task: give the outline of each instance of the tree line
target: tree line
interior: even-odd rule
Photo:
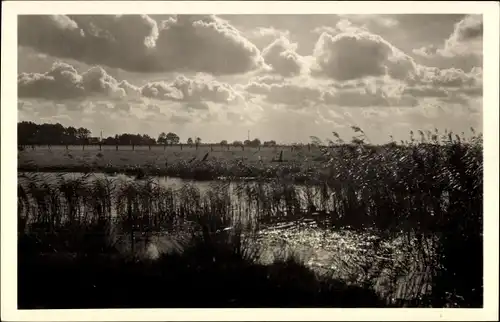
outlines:
[[[170,132],[166,133],[164,132],[160,133],[157,139],[153,138],[146,134],[133,134],[129,133],[117,134],[114,136],[109,136],[104,138],[92,136],[92,132],[89,129],[82,127],[77,128],[72,126],[66,127],[59,123],[53,124],[46,123],[38,124],[31,122],[23,121],[17,123],[18,137],[18,144],[23,145],[75,145],[92,144],[115,145],[168,145],[181,144],[181,139],[176,133]],[[276,146],[276,142],[273,140],[262,142],[257,138],[252,140],[238,141],[230,143],[226,140],[219,141],[219,145],[248,146],[254,147],[261,146]],[[191,145],[201,145],[203,140],[199,137],[191,137],[186,140],[186,144]]]

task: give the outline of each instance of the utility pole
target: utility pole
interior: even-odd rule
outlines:
[[[248,130],[248,141],[250,141],[250,130]]]

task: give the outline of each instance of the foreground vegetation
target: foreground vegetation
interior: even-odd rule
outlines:
[[[50,181],[39,176],[20,179],[18,188],[19,280],[19,307],[210,307],[247,306],[372,306],[389,305],[482,307],[482,141],[480,135],[467,140],[449,134],[443,141],[431,135],[403,146],[391,145],[375,148],[360,142],[342,145],[340,138],[336,149],[322,148],[322,171],[310,172],[298,187],[284,173],[269,182],[239,183],[234,190],[222,182],[203,192],[190,184],[177,190],[159,185],[150,179],[117,183],[111,179],[65,178]],[[374,236],[360,256],[341,260],[346,263],[321,270],[314,269],[298,256],[281,255],[267,262],[262,260],[262,251],[270,246],[262,243],[261,232],[277,223],[313,221],[326,237],[337,231],[351,231],[359,235],[369,232]],[[165,248],[154,241],[159,235],[168,236]],[[397,252],[387,247],[387,241],[397,241]],[[332,258],[343,257],[341,246]],[[426,272],[427,278],[410,278]],[[157,286],[162,295],[153,295]],[[278,252],[284,246],[275,246]]]

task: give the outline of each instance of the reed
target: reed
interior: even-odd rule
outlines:
[[[153,167],[145,168],[142,179],[120,182],[116,179],[97,179],[91,174],[71,179],[59,176],[55,181],[40,174],[20,178],[18,186],[18,226],[20,254],[61,253],[94,254],[127,254],[132,258],[145,251],[153,238],[170,238],[169,249],[191,249],[195,240],[198,253],[187,257],[208,257],[199,254],[214,254],[220,251],[250,265],[259,265],[255,257],[260,251],[257,233],[279,223],[312,222],[327,235],[339,231],[363,234],[368,232],[375,236],[363,256],[354,258],[337,258],[349,271],[335,273],[347,277],[353,283],[366,290],[374,289],[392,305],[402,305],[392,298],[410,299],[404,305],[441,307],[445,306],[478,307],[482,306],[482,163],[482,136],[474,134],[471,138],[455,136],[451,133],[420,133],[420,141],[411,135],[409,142],[379,146],[367,145],[363,130],[354,128],[359,135],[353,142],[346,143],[339,137],[328,146],[315,142],[322,154],[320,164],[314,168],[284,165],[259,169],[256,182],[217,182],[204,191],[191,184],[176,189],[164,187],[147,175],[155,173]],[[254,164],[209,161],[202,164],[182,162],[167,165],[173,172],[195,177],[204,177],[196,172],[237,176],[255,175]]]

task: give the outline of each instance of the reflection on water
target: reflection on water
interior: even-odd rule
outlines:
[[[263,262],[268,262],[274,260],[276,256],[283,256],[286,252],[295,254],[298,258],[319,271],[324,272],[344,279],[356,281],[361,276],[366,275],[364,268],[367,263],[381,262],[390,267],[398,260],[405,256],[404,251],[399,248],[400,240],[396,239],[383,241],[382,248],[386,254],[385,258],[373,252],[373,240],[377,238],[367,232],[363,233],[347,231],[333,231],[319,228],[314,220],[301,218],[304,220],[265,227],[258,232],[255,240],[263,251],[260,255]],[[258,192],[268,189],[271,193],[277,189],[272,183],[219,181],[195,181],[169,177],[154,177],[153,181],[157,184],[175,191],[181,191],[186,185],[196,187],[200,194],[210,197],[209,192],[219,189],[223,192],[227,192],[231,200],[233,215],[243,218],[242,214],[252,217],[259,212],[259,204],[250,201],[258,199]],[[167,234],[158,234],[144,243],[141,248],[144,256],[155,258],[163,252],[168,252],[182,249],[182,241],[183,237],[174,231]],[[327,209],[332,206],[320,187],[301,185],[290,185],[299,208],[306,209],[312,205],[322,209]],[[139,179],[122,174],[113,175],[102,173],[96,173],[88,176],[87,180],[108,179],[117,188],[123,183],[134,181],[138,183],[145,182],[145,179]],[[71,179],[78,179],[83,177],[84,173],[37,173],[35,174],[47,182],[57,182],[58,178]],[[279,199],[272,211],[286,213],[288,209],[286,199],[282,204]],[[123,243],[123,247],[127,248],[127,238],[116,233],[114,239]],[[23,175],[33,175],[34,173],[19,173],[19,181],[22,185],[28,182]],[[117,210],[111,206],[111,216],[117,216]],[[389,277],[381,276],[381,283]],[[425,282],[425,291],[429,291]],[[391,270],[387,269],[387,275]]]
[[[255,201],[259,199],[263,191],[272,197],[276,199],[274,205],[275,207],[273,215],[280,213],[284,216],[292,210],[286,207],[293,203],[295,209],[299,209],[302,211],[313,209],[321,209],[329,213],[333,208],[333,200],[327,195],[322,187],[311,185],[295,184],[249,181],[230,181],[222,180],[204,181],[188,180],[179,178],[163,176],[155,176],[150,178],[156,184],[173,190],[179,192],[187,186],[192,186],[196,188],[202,196],[207,197],[207,192],[212,191],[227,192],[230,198],[230,203],[234,208],[232,213],[239,218],[254,214],[258,211],[259,207]],[[56,182],[60,178],[76,180],[85,176],[85,173],[71,172],[64,173],[62,172],[53,173],[49,172],[37,173],[29,172],[19,173],[19,183],[26,182],[24,177],[35,175],[35,174],[47,182]],[[92,173],[86,177],[89,182],[100,179],[106,179],[110,181],[114,187],[118,187],[122,184],[128,182],[144,183],[147,179],[138,179],[132,176],[121,174]],[[117,215],[115,211],[113,215]]]

